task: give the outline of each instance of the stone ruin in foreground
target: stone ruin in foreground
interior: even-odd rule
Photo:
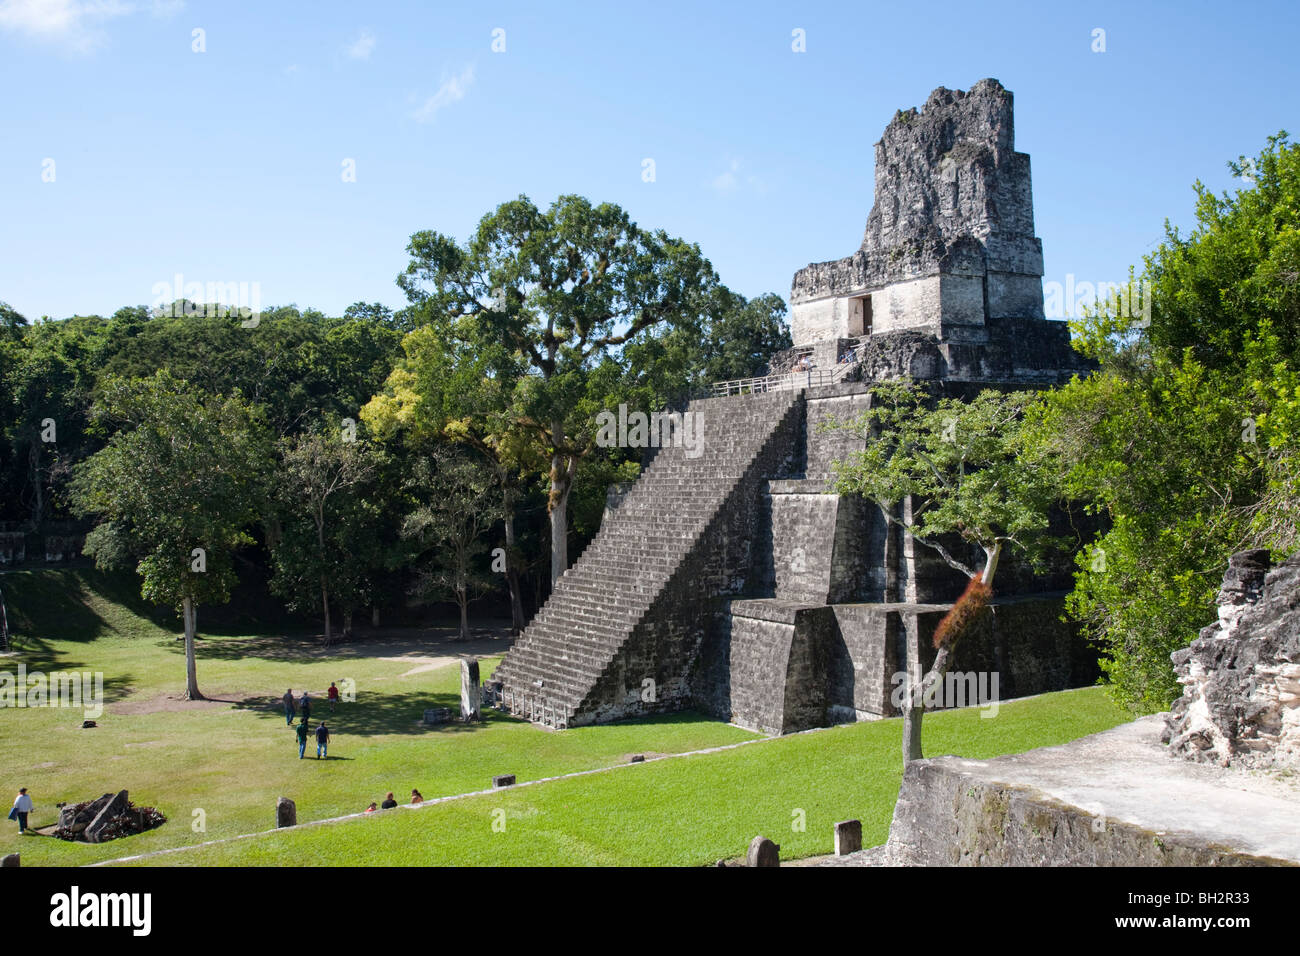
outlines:
[[[983,761],[945,756],[907,763],[887,844],[855,855],[861,865],[1172,866],[1300,865],[1300,789],[1294,778],[1300,766],[1300,555],[1273,567],[1269,551],[1250,550],[1232,556],[1218,598],[1218,620],[1171,657],[1184,692],[1167,714],[1149,716],[1066,744]]]
[[[615,502],[596,536],[510,650],[488,688],[499,707],[557,729],[691,707],[769,734],[894,715],[894,676],[918,659],[928,666],[932,631],[964,586],[965,578],[885,521],[874,504],[829,492],[832,462],[864,446],[846,433],[819,430],[830,419],[848,420],[867,407],[871,384],[907,375],[939,394],[968,397],[981,389],[1051,387],[1086,369],[1069,347],[1067,326],[1043,318],[1041,242],[1034,234],[1029,156],[1015,150],[1011,93],[989,78],[966,92],[935,89],[922,110],[899,111],[876,146],[875,199],[861,248],[848,258],[808,266],[795,274],[791,297],[793,351],[775,358],[768,378],[717,386],[718,395],[689,404],[703,447],[661,447],[632,489]],[[1002,698],[1091,683],[1096,660],[1059,616],[1068,576],[1034,579],[1009,558],[999,573],[999,594],[978,632],[963,639],[954,669],[999,674]]]
[[[1232,556],[1218,598],[1218,618],[1189,646],[1171,655],[1184,693],[1168,713],[1162,737],[1173,755],[1199,762],[1250,769],[1300,769],[1300,554],[1274,568],[1267,550],[1249,550]]]

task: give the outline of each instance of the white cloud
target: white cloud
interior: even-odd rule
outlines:
[[[436,92],[412,113],[414,120],[423,123],[431,122],[439,111],[445,107],[463,99],[474,80],[474,66],[467,67],[457,76],[444,80]]]
[[[713,179],[712,184],[714,189],[723,192],[730,192],[737,188],[739,183],[736,175],[739,170],[740,165],[738,160],[732,159],[729,169]]]
[[[355,59],[368,60],[377,42],[374,34],[367,30],[362,30],[360,34],[347,48],[346,53],[350,58]]]
[[[759,192],[765,192],[765,186],[759,177],[751,174],[741,175],[741,161],[737,159],[732,159],[727,169],[713,179],[711,185],[717,191],[723,193],[731,193],[745,186]]]
[[[101,45],[108,38],[104,26],[108,21],[132,14],[142,9],[148,9],[154,16],[170,17],[184,7],[183,0],[156,0],[144,5],[126,0],[0,0],[0,29],[19,33],[38,40],[63,46],[83,54]]]

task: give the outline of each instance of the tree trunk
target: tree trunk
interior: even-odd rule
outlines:
[[[924,683],[924,678],[918,620],[916,615],[902,614],[902,621],[905,632],[905,644],[907,657],[905,664],[906,693],[903,710],[903,752],[904,766],[908,761],[922,758],[921,737],[924,697],[918,692]]]
[[[1003,543],[1000,541],[996,541],[992,549],[985,549],[986,560],[986,564],[981,576],[982,583],[990,587],[997,568]]]
[[[904,730],[903,747],[904,765],[913,760],[923,759],[921,736],[926,694],[929,688],[943,681],[951,662],[950,645],[945,644],[938,652],[932,667],[918,683],[912,683],[909,678],[910,699],[904,715]]]
[[[921,740],[921,735],[924,707],[916,707],[909,703],[904,712],[903,737],[903,753],[904,765],[914,760],[923,759]]]
[[[546,589],[547,579],[539,560],[533,576],[534,594],[534,607],[541,608],[548,593]],[[549,514],[547,519],[540,522],[540,526],[538,530],[540,548],[543,554],[549,549],[550,527]]]
[[[511,606],[512,624],[512,633],[517,634],[523,630],[524,623],[519,575],[515,560],[515,535],[512,496],[507,493],[505,501],[504,523],[506,554],[506,577]]]
[[[551,578],[553,587],[568,567],[567,550],[567,502],[571,490],[576,461],[571,455],[564,454],[561,450],[564,443],[564,433],[563,422],[556,420],[552,426],[553,450],[551,458],[550,487],[548,510],[550,515],[552,563]]]
[[[956,634],[939,648],[931,669],[915,687],[909,678],[910,697],[904,716],[904,729],[903,752],[905,764],[911,760],[922,759],[921,732],[926,691],[936,683],[944,680],[950,664],[951,650],[960,634]],[[991,548],[985,548],[986,564],[979,578],[983,584],[990,587],[998,566],[1003,543],[997,540]],[[909,641],[909,654],[914,646],[919,662],[919,641]]]
[[[34,528],[38,528],[43,518],[44,508],[44,500],[42,474],[40,463],[42,445],[40,441],[36,441],[31,446],[29,456],[33,484],[34,496],[31,518]]]
[[[460,612],[460,637],[464,640],[468,640],[470,636],[467,614],[468,597],[467,592],[463,589],[458,589],[456,594]]]
[[[380,610],[378,606],[374,604],[371,611],[371,628],[377,628],[380,626]]]
[[[343,625],[342,636],[344,641],[350,640],[352,633],[353,608],[349,607],[344,609],[343,615]]]
[[[183,600],[183,612],[186,665],[186,700],[201,700],[205,699],[199,690],[197,685],[195,648],[196,610],[192,597],[186,596]]]
[[[883,504],[880,508],[884,527],[884,535],[882,563],[884,570],[884,577],[882,598],[885,603],[893,603],[899,600],[898,584],[899,578],[898,564],[900,551],[898,544],[899,531],[891,519],[891,511],[895,506],[891,505],[888,510]]]
[[[332,632],[328,590],[325,575],[322,573],[321,583],[322,601],[324,620],[325,637],[324,639],[327,646],[332,643]]]
[[[0,593],[0,652],[8,652],[10,648],[8,627],[7,620],[7,613],[2,593]]]
[[[332,645],[332,634],[326,571],[322,568],[321,575],[322,604],[325,630],[324,642],[326,646]],[[324,569],[326,559],[326,548],[323,530],[324,526],[324,504],[323,499],[316,505],[315,521],[317,525],[319,554]]]

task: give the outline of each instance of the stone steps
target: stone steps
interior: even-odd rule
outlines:
[[[603,678],[656,607],[670,611],[674,606],[669,593],[689,556],[710,544],[707,533],[743,480],[774,454],[769,448],[775,435],[803,411],[800,393],[700,400],[687,409],[701,418],[702,454],[689,459],[682,447],[663,447],[587,548],[559,580],[551,596],[524,631],[497,671],[502,687],[502,707],[512,712],[559,727],[584,717]],[[707,589],[713,575],[705,573],[677,586]]]

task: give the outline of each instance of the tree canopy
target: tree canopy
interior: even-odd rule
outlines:
[[[1215,615],[1214,598],[1231,553],[1246,546],[1270,547],[1282,558],[1295,550],[1300,498],[1297,419],[1300,409],[1297,369],[1297,296],[1300,292],[1300,154],[1283,133],[1271,138],[1259,157],[1228,164],[1245,182],[1241,191],[1216,197],[1197,182],[1196,227],[1186,238],[1168,229],[1166,241],[1147,258],[1140,280],[1150,288],[1150,325],[1136,323],[1105,302],[1074,326],[1077,348],[1100,362],[1099,371],[1050,394],[1034,429],[1041,461],[1055,465],[1063,493],[1083,503],[1106,523],[1106,530],[1080,554],[1070,608],[1108,653],[1102,664],[1119,698],[1139,713],[1166,709],[1180,691],[1168,655],[1190,642]]]

